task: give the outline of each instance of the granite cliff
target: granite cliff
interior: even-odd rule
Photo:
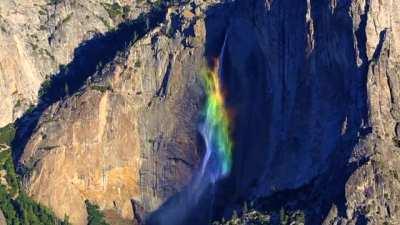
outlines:
[[[120,1],[113,4],[108,1],[87,1],[65,0],[61,1],[55,0],[24,0],[20,1],[0,1],[0,42],[1,46],[0,61],[0,94],[2,102],[0,110],[0,127],[4,126],[18,118],[31,106],[37,103],[39,90],[43,81],[49,78],[58,71],[60,66],[67,64],[72,60],[75,49],[84,41],[92,38],[96,34],[105,32],[116,27],[120,22],[137,16],[142,12],[147,11],[150,6],[145,2],[139,4],[135,1]]]
[[[134,208],[142,208],[149,212],[157,208],[163,201],[182,188],[189,180],[201,157],[197,132],[197,113],[200,106],[201,90],[201,82],[196,72],[206,65],[203,43],[205,39],[204,24],[201,5],[195,8],[198,12],[198,19],[190,6],[172,7],[159,16],[168,20],[160,24],[153,23],[150,15],[143,20],[134,20],[121,25],[118,29],[88,43],[88,50],[94,50],[89,55],[84,51],[50,82],[50,86],[41,98],[41,102],[34,111],[20,120],[20,140],[29,133],[26,143],[17,142],[18,147],[22,147],[18,162],[24,177],[24,185],[28,194],[40,202],[51,208],[61,217],[66,214],[74,224],[85,224],[86,216],[84,200],[89,200],[99,205],[111,219],[116,216],[126,219],[134,219]],[[68,76],[90,76],[88,80],[79,79],[69,82]],[[150,22],[149,30],[142,32],[135,30]],[[87,58],[104,54],[100,57],[103,63]],[[91,62],[82,66],[82,59]],[[95,50],[102,45],[104,52]],[[63,91],[65,84],[70,91]],[[88,69],[88,64],[93,65],[93,69]],[[66,78],[57,80],[57,76]],[[77,93],[70,93],[76,88]],[[111,51],[116,46],[121,46]]]
[[[167,5],[144,5],[133,7],[124,15],[123,5],[135,6],[136,2],[120,2],[122,13],[112,18],[103,2],[61,1],[45,7],[60,19],[72,13],[71,26],[65,24],[66,30],[60,29],[57,22],[38,20],[36,25],[27,26],[25,22],[41,7],[28,7],[24,4],[0,3],[0,25],[5,24],[0,35],[9,45],[0,46],[6,53],[0,62],[1,96],[5,103],[0,119],[5,124],[20,116],[29,104],[38,102],[35,109],[18,120],[14,156],[26,192],[36,200],[54,210],[61,219],[66,213],[73,224],[86,224],[85,199],[100,205],[109,222],[117,224],[115,218],[140,223],[147,219],[148,224],[174,224],[169,217],[181,217],[184,224],[206,224],[211,221],[229,217],[246,202],[252,202],[253,209],[268,212],[272,223],[283,223],[283,219],[275,214],[281,209],[304,214],[304,224],[398,224],[400,220],[399,199],[400,94],[398,90],[400,70],[400,1],[358,0],[258,0],[212,1],[191,0]],[[221,180],[191,209],[182,209],[185,215],[175,213],[180,199],[184,198],[199,170],[204,154],[205,143],[198,131],[199,115],[204,103],[204,88],[199,75],[202,69],[209,67],[217,57],[227,105],[232,111],[233,166],[230,175]],[[41,23],[49,27],[39,45],[53,55],[54,61],[35,55],[29,47],[27,34],[36,32]],[[103,15],[108,15],[112,25],[108,27],[96,16],[85,18],[88,10]],[[40,85],[49,73],[54,75],[37,100]],[[12,19],[16,14],[6,12],[12,9],[22,13],[20,17]],[[87,23],[80,23],[84,16]]]

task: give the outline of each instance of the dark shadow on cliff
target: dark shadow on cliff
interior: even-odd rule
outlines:
[[[50,80],[44,82],[39,93],[39,97],[38,104],[31,110],[24,114],[22,118],[18,119],[16,123],[17,130],[16,137],[13,142],[13,159],[17,166],[19,172],[24,172],[24,168],[17,164],[29,139],[34,132],[41,116],[49,106],[77,92],[84,87],[88,78],[96,73],[101,71],[104,66],[115,58],[117,54],[122,53],[137,40],[164,20],[166,12],[166,5],[162,5],[154,8],[148,13],[143,13],[136,19],[122,23],[115,29],[104,34],[97,34],[89,40],[83,42],[75,49],[73,59],[68,65],[60,66],[59,72],[51,76]]]
[[[171,198],[149,217],[147,225],[178,225],[194,224],[205,225],[211,221],[228,218],[247,201],[254,201],[256,209],[271,212],[278,211],[283,208],[290,211],[304,211],[307,225],[322,224],[333,205],[337,208],[339,217],[347,218],[346,207],[345,187],[350,175],[370,159],[366,156],[349,162],[359,141],[371,133],[372,129],[366,125],[368,118],[366,82],[369,62],[366,56],[366,19],[369,8],[368,3],[355,37],[353,33],[353,20],[348,12],[350,8],[351,1],[339,1],[333,12],[326,1],[311,1],[311,25],[305,22],[307,2],[274,1],[268,10],[262,11],[265,1],[251,0],[242,0],[234,8],[221,5],[211,8],[208,17],[219,16],[219,20],[209,19],[206,25],[207,36],[205,53],[210,62],[221,54],[221,47],[227,34],[227,50],[221,63],[223,71],[223,83],[226,93],[228,107],[234,109],[233,117],[234,163],[231,175],[212,188],[208,187],[199,201],[187,207],[187,196],[191,196],[190,186]],[[262,186],[268,186],[268,180],[262,179],[266,172],[266,162],[278,166],[287,165],[282,170],[294,170],[289,165],[307,163],[302,161],[286,162],[287,155],[299,150],[308,150],[296,154],[313,154],[312,149],[307,149],[310,137],[318,137],[318,131],[313,124],[318,124],[324,134],[329,134],[334,143],[321,143],[317,152],[326,155],[324,164],[316,174],[310,174],[307,180],[290,189],[271,190],[265,193],[257,192]],[[272,47],[277,49],[262,51],[260,36],[272,40]],[[312,24],[314,47],[307,46],[307,30]],[[294,57],[301,66],[288,72],[290,57]],[[260,35],[263,25],[270,26],[274,18],[277,26]],[[272,136],[281,139],[275,150],[271,147],[275,140],[267,140]],[[361,65],[357,65],[355,45],[360,51]],[[340,51],[344,59],[336,59],[331,51]],[[293,112],[288,112],[290,98],[294,98]],[[280,110],[274,108],[274,100],[279,99]],[[298,79],[294,85],[288,81],[297,75]],[[320,109],[314,119],[311,109]],[[178,224],[167,218],[181,218]],[[297,52],[289,52],[288,47],[296,48]],[[274,128],[274,124],[278,126],[282,124],[282,129]],[[334,47],[338,39],[340,43],[339,47]],[[298,39],[289,39],[296,34]],[[223,14],[225,9],[230,15]],[[365,219],[360,218],[360,224]],[[294,97],[290,93],[297,93]],[[342,124],[346,124],[345,131]]]
[[[278,53],[282,64],[268,61],[271,56],[258,53],[256,49],[249,53],[251,61],[244,62],[246,70],[237,71],[237,62],[231,61],[228,56],[223,63],[226,74],[224,79],[227,89],[229,105],[236,109],[234,139],[235,145],[233,175],[217,191],[216,219],[229,216],[233,210],[232,206],[241,207],[245,201],[255,201],[258,209],[272,212],[284,208],[290,211],[300,210],[305,213],[307,225],[321,224],[334,204],[337,208],[339,217],[347,218],[346,207],[345,186],[350,176],[361,166],[369,160],[367,156],[348,163],[358,142],[373,130],[366,126],[367,116],[367,91],[366,82],[369,62],[366,56],[366,39],[365,28],[369,4],[366,5],[365,14],[361,18],[361,23],[354,40],[353,31],[353,21],[349,14],[350,2],[339,2],[333,13],[325,1],[312,1],[310,7],[314,37],[314,49],[298,60],[303,60],[301,70],[287,74],[287,57],[296,57],[296,53],[290,56],[284,45],[300,48],[289,36],[297,34],[299,29],[305,32],[297,39],[304,39],[303,52],[306,52],[307,23],[294,16],[281,18],[282,26],[275,29],[278,34],[277,45],[282,49]],[[326,167],[318,174],[310,177],[308,182],[290,190],[271,191],[265,198],[254,199],[248,196],[254,189],[268,185],[268,181],[255,178],[253,183],[251,177],[259,177],[263,175],[262,161],[268,162],[267,151],[277,152],[272,156],[275,162],[269,162],[277,166],[286,165],[289,169],[286,155],[309,144],[308,140],[316,136],[313,126],[302,121],[318,121],[320,127],[332,136],[335,141],[333,149],[326,158]],[[268,137],[270,130],[262,126],[270,126],[278,118],[282,124],[288,123],[290,127],[280,131],[282,140],[278,151],[269,146],[272,140],[264,142],[265,146],[258,146],[263,143],[259,138]],[[289,14],[296,10],[304,10],[305,17],[306,2],[295,4],[291,1],[274,1],[268,14],[282,16],[282,11]],[[287,112],[274,113],[272,99],[281,99],[281,105],[288,104],[291,92],[296,92],[294,107],[299,113],[294,120],[286,116]],[[264,23],[269,25],[267,15],[263,22],[263,15],[241,10],[240,16],[256,29]],[[341,51],[347,64],[340,64],[341,60],[335,60],[329,51]],[[294,89],[288,85],[288,80],[297,73],[299,80]],[[357,65],[354,46],[358,46],[362,62],[361,66]],[[341,41],[340,49],[326,49],[326,46],[335,44],[335,38]],[[293,18],[302,21],[305,26],[293,26],[289,31],[287,24],[294,24]],[[272,76],[273,66],[282,68],[278,78]],[[242,7],[255,7],[257,1],[242,2]],[[312,118],[312,111],[308,111],[312,106],[320,110],[320,114]],[[251,30],[242,30],[246,37],[251,39]],[[315,90],[322,95],[316,101],[313,97]],[[232,43],[231,49],[240,48],[240,43]],[[324,149],[328,145],[322,142],[319,148]],[[341,128],[340,124],[346,124],[345,133]],[[284,84],[272,83],[275,78]],[[300,158],[298,164],[305,163]],[[264,95],[265,101],[258,97]],[[302,154],[312,154],[312,152],[305,152]],[[260,63],[260,58],[266,61]],[[277,85],[283,85],[280,90]],[[276,37],[271,34],[264,35]],[[252,9],[257,13],[257,8]],[[265,80],[262,76],[269,77]]]
[[[297,189],[278,192],[265,200],[257,201],[263,205],[261,208],[269,210],[276,210],[283,207],[290,210],[301,210],[305,212],[306,218],[306,225],[321,224],[327,216],[333,206],[337,207],[337,216],[347,219],[347,211],[345,191],[347,182],[350,177],[356,170],[369,161],[369,156],[364,156],[355,160],[350,163],[353,152],[360,140],[364,138],[372,132],[372,128],[367,126],[366,121],[368,121],[367,96],[367,76],[369,63],[366,54],[366,22],[370,4],[366,4],[365,14],[361,16],[361,21],[354,40],[352,19],[347,12],[350,10],[350,2],[340,2],[333,13],[327,16],[329,10],[328,6],[325,2],[317,1],[311,3],[312,11],[312,17],[314,21],[315,29],[315,40],[316,46],[314,52],[311,53],[310,58],[314,57],[316,63],[323,61],[320,52],[325,51],[319,48],[318,43],[325,43],[329,42],[329,35],[337,35],[342,37],[344,42],[348,42],[348,48],[344,50],[348,66],[340,65],[334,61],[329,62],[330,66],[321,71],[331,76],[342,76],[345,83],[344,88],[336,90],[340,104],[338,105],[334,102],[327,102],[336,106],[342,110],[341,120],[347,122],[347,131],[341,135],[339,130],[335,132],[340,135],[333,152],[329,155],[327,163],[327,169],[317,176],[309,183]],[[322,25],[318,24],[324,20],[330,20],[332,31],[326,34],[318,34],[319,30],[323,30]],[[360,51],[360,57],[363,63],[359,66],[356,61],[356,50],[351,46],[357,46]],[[335,85],[334,81],[328,85]],[[359,222],[363,221],[361,216]]]

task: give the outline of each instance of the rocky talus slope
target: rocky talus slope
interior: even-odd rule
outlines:
[[[68,214],[72,223],[80,225],[86,223],[85,199],[98,204],[108,217],[119,217],[129,220],[141,221],[146,213],[154,211],[188,184],[197,171],[203,154],[204,144],[197,131],[204,93],[199,72],[213,59],[219,56],[227,105],[233,112],[233,166],[230,176],[219,183],[215,193],[211,218],[204,216],[204,220],[191,220],[192,225],[203,225],[210,221],[229,216],[246,201],[252,201],[256,209],[272,212],[282,209],[298,213],[306,224],[348,224],[399,224],[400,172],[400,94],[399,90],[400,58],[400,0],[300,0],[262,0],[208,1],[192,0],[169,8],[159,23],[144,22],[148,30],[130,40],[121,49],[99,61],[93,72],[89,69],[77,91],[65,94],[20,120],[17,136],[26,141],[19,140],[19,152],[15,156],[24,179],[24,188],[33,198],[54,210],[59,217]],[[4,111],[14,112],[18,96],[28,96],[26,105],[33,103],[40,84],[46,75],[54,73],[59,64],[71,62],[69,74],[79,75],[82,67],[76,66],[82,58],[71,56],[75,47],[87,38],[95,49],[98,37],[89,36],[94,25],[99,33],[107,30],[101,19],[92,16],[81,26],[78,17],[74,28],[80,29],[78,33],[59,34],[59,39],[72,35],[53,49],[50,35],[42,39],[43,45],[55,58],[56,62],[47,61],[27,50],[26,39],[14,38],[12,43],[19,43],[23,50],[15,52],[4,59],[15,61],[0,64],[0,78],[11,72],[20,84],[8,86],[0,89],[9,103]],[[3,13],[8,3],[0,2],[0,24],[16,23],[27,16],[27,12],[12,20],[3,15],[19,15]],[[86,7],[72,2],[63,18],[72,12],[76,15]],[[0,34],[0,38],[12,38],[13,34],[7,26]],[[109,34],[116,39],[127,32],[117,29]],[[12,112],[0,117],[5,123],[13,120]],[[27,35],[26,21],[20,28],[14,27],[23,35]],[[99,53],[110,48],[109,42],[102,42]],[[196,210],[192,213],[200,218],[207,210]],[[36,9],[20,5],[12,10]],[[19,88],[29,94],[12,95]],[[38,118],[37,122],[30,124],[31,118]],[[61,10],[63,2],[54,7]],[[174,215],[190,218],[194,215]],[[24,82],[34,86],[30,90]],[[133,19],[138,15],[131,11]],[[22,56],[25,60],[17,64]]]

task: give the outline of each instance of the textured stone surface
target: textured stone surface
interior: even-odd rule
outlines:
[[[56,4],[51,4],[49,0],[24,0],[20,1],[0,1],[0,103],[0,127],[12,122],[17,118],[31,105],[36,103],[41,83],[50,76],[57,72],[59,66],[70,62],[73,56],[75,48],[85,40],[90,39],[96,33],[103,33],[114,27],[123,20],[136,17],[139,13],[149,8],[144,3],[139,5],[134,1],[121,1],[120,6],[129,5],[130,9],[124,18],[120,15],[111,17],[106,8],[106,0],[87,1],[69,0],[63,0]]]
[[[0,225],[6,225],[7,224],[6,220],[2,211],[0,209]]]
[[[398,204],[399,188],[397,160],[399,159],[397,130],[399,108],[398,107],[400,19],[398,13],[399,1],[297,1],[254,1],[238,1],[238,9],[227,30],[228,34],[225,67],[228,91],[232,106],[237,110],[235,138],[236,161],[232,180],[238,188],[234,191],[240,199],[249,195],[269,196],[283,190],[299,190],[304,187],[312,188],[303,197],[314,204],[309,206],[297,198],[298,207],[307,210],[310,225],[323,222],[317,217],[327,217],[325,224],[365,224],[399,224]],[[330,213],[325,212],[325,207],[332,207]]]
[[[217,197],[218,210],[227,211],[243,201],[276,196],[285,191],[292,193],[282,202],[305,212],[307,224],[398,224],[400,219],[398,201],[400,196],[399,175],[400,112],[399,104],[400,30],[399,1],[359,0],[304,1],[238,0],[231,6],[215,6],[212,2],[194,1],[180,7],[171,7],[164,23],[149,33],[91,77],[84,88],[74,95],[54,104],[46,110],[24,150],[20,163],[28,169],[24,179],[25,188],[35,199],[52,208],[62,218],[66,212],[75,224],[84,224],[86,215],[83,200],[90,199],[111,214],[128,219],[139,218],[143,215],[133,215],[136,208],[143,208],[147,211],[154,210],[188,183],[197,168],[202,149],[196,129],[202,94],[198,72],[207,60],[218,56],[225,36],[226,46],[222,61],[223,79],[229,107],[233,110],[234,167],[232,172],[221,187]],[[40,63],[17,63],[20,57],[25,59],[26,49],[7,57],[7,71],[19,71],[21,77]],[[17,78],[19,85],[39,85],[41,80]],[[68,57],[58,53],[54,55],[59,62],[68,61]],[[69,45],[71,50],[84,37]],[[3,34],[2,38],[12,38],[11,34]],[[15,47],[3,47],[9,52]]]
[[[101,71],[97,72],[80,92],[63,101],[55,103],[44,112],[19,161],[27,170],[24,182],[28,194],[55,211],[58,216],[69,215],[70,221],[76,224],[85,224],[86,218],[84,200],[89,199],[97,204],[110,215],[118,215],[123,218],[132,220],[134,217],[133,200],[147,211],[156,209],[166,199],[188,184],[200,158],[199,140],[197,134],[197,119],[202,95],[201,82],[198,73],[205,64],[204,47],[205,33],[185,34],[184,30],[194,27],[199,30],[203,29],[204,21],[201,15],[196,20],[190,13],[178,18],[180,27],[172,27],[168,19],[178,14],[178,11],[189,10],[184,7],[175,9],[171,8],[166,22],[149,33],[124,53],[118,56]],[[194,43],[186,47],[182,43]]]

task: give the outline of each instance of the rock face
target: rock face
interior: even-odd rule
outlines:
[[[398,198],[399,194],[398,167],[399,151],[397,127],[398,121],[399,50],[400,32],[397,1],[297,1],[237,1],[237,9],[227,28],[227,39],[225,57],[223,62],[228,95],[231,106],[236,110],[234,135],[235,143],[235,156],[234,170],[227,186],[235,185],[235,189],[224,188],[224,204],[232,199],[245,199],[249,196],[272,196],[279,191],[290,190],[299,190],[296,198],[286,201],[292,201],[307,212],[309,224],[320,224],[326,215],[333,217],[325,220],[325,224],[365,224],[399,224]],[[299,197],[313,203],[308,207]],[[308,190],[303,195],[299,194],[306,186]],[[237,198],[231,196],[236,193]]]
[[[231,174],[219,186],[215,198],[215,218],[226,213],[242,201],[276,197],[287,191],[291,193],[278,204],[283,207],[291,207],[305,212],[307,224],[399,224],[399,197],[400,96],[398,91],[400,62],[400,30],[399,1],[359,0],[301,1],[239,0],[222,4],[211,2],[193,1],[169,9],[164,23],[153,29],[138,41],[132,43],[120,54],[90,77],[82,89],[48,107],[43,113],[19,160],[20,164],[25,168],[24,185],[28,193],[42,203],[52,208],[61,218],[67,213],[74,224],[85,224],[86,218],[84,200],[88,199],[126,219],[139,218],[134,213],[136,208],[142,208],[148,212],[154,210],[189,183],[192,176],[197,171],[203,148],[196,130],[203,93],[198,73],[208,60],[218,57],[225,37],[225,48],[221,61],[227,104],[233,111],[234,164]],[[46,65],[37,63],[17,64],[18,59],[30,54],[22,50],[13,54],[15,61],[6,64],[9,71],[20,70],[21,77],[34,74],[26,72],[35,70],[32,65]],[[56,53],[56,62],[65,62],[72,56]],[[86,37],[79,36],[70,46],[70,50]],[[7,106],[13,108],[16,97],[7,92],[11,103]],[[33,84],[33,80],[18,78],[18,82]],[[28,93],[35,94],[42,78],[37,80],[35,90]]]
[[[174,27],[168,21],[150,32],[90,78],[86,86],[77,93],[48,107],[41,116],[34,132],[24,150],[19,162],[25,168],[26,174],[24,181],[27,193],[40,202],[53,209],[58,216],[68,215],[72,224],[85,224],[86,216],[84,201],[87,199],[97,204],[106,211],[111,211],[126,219],[134,219],[134,204],[138,204],[147,211],[154,210],[166,199],[174,194],[190,181],[200,158],[200,152],[197,128],[198,113],[202,96],[201,81],[198,73],[206,63],[204,57],[204,21],[199,7],[199,19],[194,19],[194,13],[190,7],[175,9],[171,8],[166,18],[171,18],[183,10],[187,16],[179,17],[180,27]],[[184,30],[195,29],[197,34],[185,34]]]
[[[0,225],[6,225],[7,224],[6,220],[2,211],[0,211]]]
[[[145,3],[139,5],[134,1],[121,1],[118,8],[112,11],[109,1],[98,0],[92,1],[63,0],[59,1],[41,0],[29,0],[15,1],[0,1],[0,103],[0,128],[20,117],[24,111],[37,102],[38,92],[43,81],[58,71],[59,66],[70,62],[73,56],[75,48],[85,40],[92,38],[95,33],[103,33],[114,27],[123,20],[136,17],[141,12],[149,8]]]

